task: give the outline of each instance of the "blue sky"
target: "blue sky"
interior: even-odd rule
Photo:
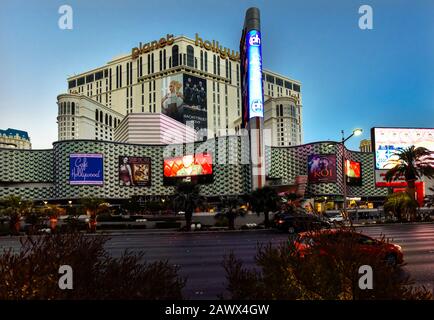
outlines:
[[[34,148],[49,148],[57,138],[57,117],[56,96],[66,90],[66,77],[100,66],[115,56],[128,52],[140,42],[148,42],[168,33],[193,37],[197,31],[204,38],[217,40],[225,46],[237,49],[245,11],[248,7],[257,6],[261,11],[264,67],[271,70],[301,81],[303,98],[304,142],[340,139],[340,130],[350,133],[353,128],[360,127],[365,131],[361,138],[369,138],[369,128],[376,126],[434,127],[434,0],[387,0],[375,1],[337,0],[333,1],[319,0],[288,1],[280,0],[249,1],[245,0],[159,1],[44,1],[2,0],[0,14],[0,68],[2,76],[0,83],[0,129],[11,127],[29,131]],[[58,29],[58,8],[64,4],[71,5],[74,11],[74,30]],[[358,28],[359,8],[363,3],[373,7],[374,30],[362,30]],[[350,148],[357,149],[360,138],[354,138],[347,143]]]

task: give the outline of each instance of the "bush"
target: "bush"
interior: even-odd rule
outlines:
[[[241,261],[232,254],[224,258],[223,265],[226,271],[228,283],[227,288],[231,299],[264,300],[324,300],[381,299],[432,299],[432,294],[424,288],[413,287],[410,279],[404,276],[400,267],[395,268],[389,265],[384,261],[384,257],[369,255],[355,249],[356,241],[351,239],[345,239],[345,241],[332,241],[321,239],[318,244],[313,245],[309,255],[302,256],[292,241],[277,247],[269,245],[259,247],[255,259],[258,269],[245,269]],[[360,290],[358,283],[360,276],[358,270],[361,265],[370,265],[373,270],[373,290]],[[320,254],[325,250],[326,254]]]
[[[103,247],[108,238],[99,236],[97,237],[76,233],[64,235],[56,234],[34,238],[28,237],[22,240],[22,249],[18,255],[9,250],[0,255],[0,299],[77,299],[81,300],[118,299],[143,299],[147,300],[182,299],[181,291],[185,284],[185,279],[178,276],[178,268],[172,266],[166,261],[159,261],[150,263],[142,262],[144,253],[134,254],[125,251],[120,258],[110,257]],[[61,265],[70,265],[73,270],[73,290],[62,290],[58,288],[59,275],[58,270]]]

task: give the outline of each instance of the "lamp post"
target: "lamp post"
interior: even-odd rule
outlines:
[[[350,218],[351,222],[351,218],[347,215],[347,182],[345,168],[346,157],[345,156],[345,142],[354,136],[358,136],[362,134],[363,130],[359,128],[358,128],[354,130],[353,130],[352,134],[346,138],[345,139],[344,130],[341,130],[342,138],[341,142],[342,154],[342,174],[343,196],[343,212],[345,216]],[[356,218],[358,221],[358,213],[356,213]]]

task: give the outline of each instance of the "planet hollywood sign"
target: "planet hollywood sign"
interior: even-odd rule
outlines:
[[[195,46],[199,47],[212,52],[219,54],[221,59],[229,59],[233,61],[239,61],[240,57],[239,52],[234,51],[220,45],[218,41],[214,40],[211,41],[207,40],[203,40],[197,32],[195,35]],[[132,60],[138,58],[141,54],[148,53],[155,50],[160,49],[173,44],[175,40],[173,34],[167,34],[166,37],[163,37],[158,40],[155,40],[144,44],[140,42],[139,46],[132,48],[131,53]]]

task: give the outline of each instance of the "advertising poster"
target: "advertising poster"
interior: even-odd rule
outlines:
[[[161,107],[162,113],[184,124],[192,123],[196,131],[202,129],[207,129],[207,87],[206,80],[198,77],[186,74],[176,74],[162,79],[162,103]]]
[[[201,176],[208,175],[212,175],[213,171],[212,162],[212,157],[210,153],[201,153],[194,155],[186,155],[182,157],[169,158],[164,160],[164,177],[168,178],[183,177]]]
[[[350,160],[346,160],[345,163],[345,167],[346,181],[348,185],[353,186],[361,186],[362,184],[361,163],[359,162],[354,161]]]
[[[335,183],[337,178],[336,165],[336,155],[310,155],[308,158],[308,177],[309,183]]]
[[[151,159],[147,157],[141,157],[119,156],[119,185],[124,186],[138,186],[136,187],[151,186]]]
[[[104,181],[103,172],[103,154],[69,154],[70,172],[69,185],[103,185]]]
[[[426,128],[422,129],[410,128],[372,128],[372,138],[374,143],[375,161],[376,169],[389,169],[394,166],[393,161],[397,159],[396,152],[403,149],[411,146],[420,147],[424,147],[434,152],[434,129],[430,129]]]

